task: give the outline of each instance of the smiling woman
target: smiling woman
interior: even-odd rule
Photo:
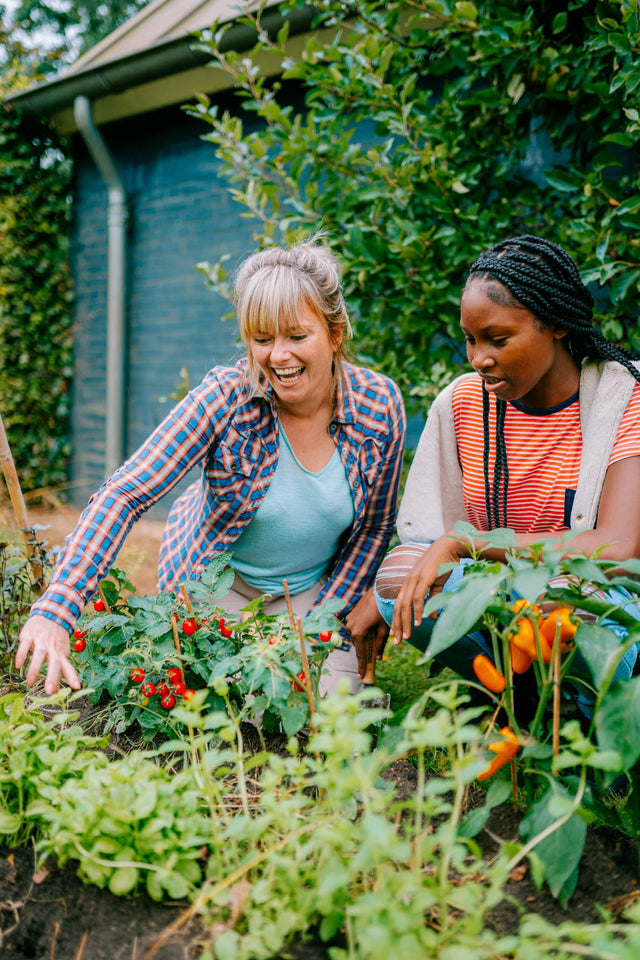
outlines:
[[[112,564],[133,521],[168,492],[195,465],[201,475],[171,507],[159,556],[159,584],[163,590],[175,590],[181,580],[198,578],[212,558],[227,551],[236,576],[232,592],[223,599],[226,611],[239,614],[251,599],[263,595],[268,614],[285,608],[282,579],[289,583],[295,615],[304,616],[313,605],[328,600],[340,601],[344,644],[325,661],[328,674],[320,688],[328,693],[346,675],[354,692],[359,688],[365,638],[372,633],[381,641],[389,631],[378,613],[372,589],[373,579],[393,532],[405,430],[403,403],[397,385],[383,375],[347,362],[344,343],[351,333],[337,264],[329,249],[312,240],[286,249],[274,246],[251,256],[239,268],[236,280],[238,321],[249,356],[233,367],[215,367],[91,499],[60,556],[49,587],[35,605],[21,635],[16,664],[20,667],[31,652],[27,681],[32,684],[47,661],[46,693],[55,692],[62,675],[73,688],[80,685],[69,659],[69,635],[82,608]]]

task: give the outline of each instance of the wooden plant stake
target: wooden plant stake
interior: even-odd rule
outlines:
[[[559,755],[560,733],[560,711],[561,699],[560,695],[561,673],[561,661],[560,638],[556,635],[555,645],[553,655],[553,719],[552,742],[553,757]]]
[[[366,685],[374,685],[376,680],[375,675],[376,653],[375,648],[376,635],[375,631],[370,631],[365,638],[365,672],[361,682]]]
[[[106,612],[111,615],[112,610],[106,598],[101,584],[98,584],[97,591],[100,597],[104,604]]]
[[[296,625],[294,614],[292,606],[291,598],[287,580],[284,578],[282,582],[283,586],[283,593],[285,598],[289,619],[291,629],[295,629]]]
[[[171,621],[175,647],[179,662],[182,682],[185,683],[185,678],[179,637],[177,621],[172,616]]]
[[[31,559],[34,554],[34,547],[30,540],[29,533],[30,526],[26,508],[17,472],[4,426],[1,415],[0,418],[0,463],[18,526],[25,542],[27,556]],[[35,579],[40,580],[42,576],[42,566],[38,563],[32,564]]]
[[[311,679],[308,659],[305,642],[305,637],[302,625],[302,620],[298,617],[297,626],[300,643],[302,663],[305,680],[305,686],[309,706],[310,716],[310,726],[315,735],[317,730],[314,718],[315,712],[313,693],[311,687]]]
[[[193,608],[191,600],[187,590],[184,584],[180,584],[179,589],[183,597],[188,611],[190,615],[193,615]]]

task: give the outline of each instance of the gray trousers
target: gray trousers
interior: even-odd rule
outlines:
[[[322,696],[334,693],[340,679],[344,677],[348,679],[351,693],[355,694],[363,688],[357,669],[357,658],[355,649],[352,644],[348,650],[333,649],[323,665],[323,672],[320,682],[320,692]],[[251,600],[260,596],[264,597],[264,610],[268,615],[286,611],[287,607],[284,594],[277,595],[265,594],[248,584],[236,573],[232,590],[221,601],[221,606],[230,613],[240,617],[242,608]],[[326,581],[320,579],[311,588],[290,597],[294,616],[303,618],[313,605]]]

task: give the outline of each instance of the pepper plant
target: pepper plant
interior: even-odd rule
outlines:
[[[616,671],[624,656],[640,641],[640,624],[629,610],[637,601],[640,560],[625,560],[623,573],[618,562],[570,553],[570,533],[561,544],[549,538],[523,551],[510,529],[481,534],[467,523],[457,523],[454,533],[471,546],[472,558],[457,589],[428,599],[424,616],[438,612],[427,653],[435,658],[466,634],[481,629],[491,644],[492,658],[479,654],[473,663],[478,689],[495,702],[495,712],[482,744],[487,750],[488,766],[478,779],[487,779],[516,757],[512,770],[514,793],[523,785],[526,810],[520,833],[529,841],[548,828],[549,837],[526,848],[554,894],[565,902],[574,890],[588,822],[596,814],[640,837],[640,821],[637,816],[640,787],[640,676],[616,680]],[[479,540],[506,551],[504,562],[482,560],[475,545]],[[626,791],[626,797],[609,806],[601,799],[612,786]],[[611,627],[620,625],[629,633],[622,641]],[[499,733],[494,729],[497,717],[504,719]],[[623,588],[631,594],[614,594],[615,588]]]

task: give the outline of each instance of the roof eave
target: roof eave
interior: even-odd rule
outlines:
[[[82,95],[92,100],[118,93],[142,84],[205,64],[212,59],[210,53],[196,47],[197,36],[188,35],[125,58],[39,84],[5,98],[5,103],[17,106],[33,115],[49,117],[72,106],[76,97]],[[235,23],[225,33],[220,45],[223,50],[243,51],[252,47],[256,39],[256,31],[247,24]],[[307,6],[289,12],[286,18],[290,23],[290,34],[295,35],[309,29],[314,14],[313,7]],[[269,10],[262,16],[262,26],[271,34],[277,32],[286,20],[277,10]]]

